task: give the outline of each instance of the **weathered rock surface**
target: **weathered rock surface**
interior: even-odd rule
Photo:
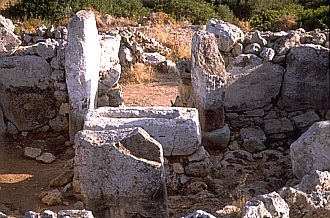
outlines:
[[[5,117],[16,126],[19,131],[25,131],[35,129],[46,124],[50,118],[55,117],[55,101],[53,95],[51,79],[51,67],[46,61],[40,57],[26,55],[28,56],[22,56],[4,57],[0,59],[0,106],[1,106]]]
[[[208,32],[202,31],[197,31],[192,40],[192,54],[191,73],[194,98],[197,108],[198,108],[201,125],[203,131],[209,131],[221,128],[224,124],[224,87],[227,82],[227,74],[222,57],[217,47],[216,39],[214,35]]]
[[[242,68],[234,73],[229,80],[225,93],[226,97],[224,104],[225,104],[226,111],[240,111],[251,110],[265,106],[269,104],[276,98],[280,91],[282,79],[284,72],[284,68],[278,65],[273,64],[269,62],[266,62],[261,65],[252,68],[248,65]],[[230,69],[228,72],[231,73]]]
[[[279,102],[279,106],[285,110],[292,111],[306,109],[326,109],[330,108],[330,84],[329,61],[329,49],[321,46],[308,44],[309,45],[299,45],[292,48],[287,56],[286,61],[287,66],[285,76],[284,74],[283,89]]]
[[[271,193],[257,196],[256,199],[262,201],[264,204],[266,208],[271,214],[273,218],[289,218],[289,207],[288,205],[281,197],[277,192],[273,192]]]
[[[154,53],[143,53],[141,59],[142,57],[142,62],[145,64],[153,66],[157,66],[158,65],[166,60],[165,56],[162,55],[156,52]]]
[[[76,134],[75,143],[76,156],[75,157],[75,180],[78,179],[80,183],[80,187],[87,207],[102,210],[102,217],[126,217],[136,213],[151,217],[168,217],[167,210],[167,197],[165,183],[162,146],[158,142],[151,138],[147,132],[140,128],[123,129],[100,131],[93,131],[85,130],[81,131]]]
[[[49,205],[47,206],[52,206],[57,205],[62,203],[62,199],[63,197],[61,193],[58,189],[55,189],[53,190],[46,193],[45,192],[45,196],[43,196],[41,200],[42,200],[43,203]]]
[[[43,153],[35,159],[38,161],[44,163],[49,164],[55,161],[56,157],[53,154],[46,152],[44,153]]]
[[[24,156],[30,158],[34,159],[35,158],[41,155],[42,150],[40,148],[26,147],[24,150]]]
[[[21,43],[21,42],[17,36],[14,33],[15,26],[13,25],[12,21],[0,15],[0,57],[4,56],[8,56],[14,53],[18,47]]]
[[[84,210],[62,210],[58,212],[58,216],[56,217],[61,218],[68,218],[66,217],[75,218],[94,218],[93,213],[92,215],[92,211]]]
[[[293,126],[290,120],[285,118],[280,118],[282,119],[267,119],[264,121],[265,123],[264,129],[266,134],[274,134],[285,133],[293,131]]]
[[[314,124],[290,146],[290,154],[292,162],[293,172],[298,178],[300,178],[314,170],[330,170],[330,121],[322,121]]]
[[[142,127],[144,129],[155,139],[162,144],[165,156],[176,155],[189,155],[198,149],[201,143],[201,132],[198,117],[198,111],[192,108],[158,107],[152,107],[148,108],[142,107],[120,108],[104,107],[88,111],[85,120],[84,129],[89,130],[112,130],[120,128]]]
[[[230,138],[230,130],[227,124],[225,126],[220,129],[218,129],[208,132],[203,132],[202,135],[202,144],[207,147],[222,150],[226,148],[227,148]]]
[[[68,30],[68,42],[65,51],[65,58],[66,80],[68,87],[68,92],[70,104],[70,124],[69,128],[70,136],[70,141],[73,142],[75,133],[82,129],[83,121],[83,109],[95,108],[96,104],[100,65],[100,54],[101,52],[99,38],[94,14],[90,11],[83,10],[76,13],[76,14],[71,20]]]
[[[105,35],[100,38],[101,53],[100,74],[100,78],[98,90],[98,95],[100,95],[107,94],[114,84],[118,82],[119,79],[121,74],[121,67],[119,61],[119,54],[120,42],[121,38],[119,34],[114,36],[110,35]]]
[[[245,204],[242,215],[243,218],[264,217],[272,217],[271,213],[267,210],[263,202],[259,200],[252,200],[250,201],[249,201]]]
[[[218,45],[218,49],[221,51],[228,52],[233,48],[234,44],[238,43],[239,42],[243,42],[244,38],[244,33],[236,26],[232,24],[214,19],[212,19],[207,22],[206,29],[208,32],[212,33],[216,36]]]
[[[211,214],[206,212],[202,210],[198,210],[193,213],[187,215],[182,218],[217,218]]]

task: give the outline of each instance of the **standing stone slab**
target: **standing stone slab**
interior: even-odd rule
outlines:
[[[279,103],[279,107],[288,111],[294,111],[306,109],[330,109],[330,83],[329,60],[329,49],[321,46],[308,44],[309,45],[299,45],[292,48],[286,59],[287,67],[284,77],[282,94]]]
[[[252,110],[263,107],[273,102],[280,92],[282,79],[285,69],[281,66],[277,65],[267,62],[257,66],[253,67],[247,66],[233,72],[229,71],[231,75],[226,91],[226,98],[225,105],[226,111],[241,111]]]
[[[16,126],[19,131],[27,131],[35,129],[44,125],[52,118],[55,117],[56,110],[53,86],[51,78],[51,68],[47,61],[42,58],[37,56],[28,55],[26,56],[18,56],[4,57],[0,59],[0,106],[6,119]]]
[[[162,145],[149,136],[147,132],[140,128],[131,128],[129,129],[123,129],[100,131],[92,131],[84,130],[77,133],[75,140],[75,180],[79,180],[81,191],[85,201],[87,208],[94,210],[102,217],[133,217],[137,214],[142,214],[146,217],[168,217],[167,208],[167,197],[165,183],[164,163]]]
[[[330,171],[330,121],[322,121],[314,124],[299,138],[295,142],[291,144],[290,149],[290,153],[292,164],[293,169],[293,173],[299,178],[300,178],[314,170],[319,170],[323,171],[325,170]]]
[[[189,155],[195,152],[199,147],[201,143],[201,132],[198,117],[198,110],[193,108],[159,107],[139,107],[121,108],[103,107],[97,109],[91,110],[86,114],[84,126],[84,130],[109,130],[125,128],[140,127],[144,129],[155,139],[162,144],[165,156],[178,155]]]
[[[75,133],[82,129],[83,121],[83,109],[95,108],[97,95],[100,64],[100,43],[94,14],[90,11],[84,10],[77,12],[70,22],[68,29],[68,41],[65,52],[65,59],[66,79],[70,104],[70,124],[69,128],[70,136],[70,141],[73,142]]]
[[[224,123],[224,89],[226,84],[227,78],[224,61],[218,49],[217,42],[215,36],[211,33],[203,31],[199,31],[195,33],[192,42],[192,58],[191,73],[194,96],[196,105],[199,111],[201,126],[204,131],[211,131],[223,127]]]

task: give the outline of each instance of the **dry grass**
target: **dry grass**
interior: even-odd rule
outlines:
[[[9,6],[14,5],[20,1],[21,0],[0,0],[0,9],[3,9],[8,7]]]
[[[155,70],[153,67],[144,65],[143,63],[136,63],[131,71],[126,71],[122,72],[120,80],[120,83],[125,84],[140,83],[151,82],[155,80],[156,74]]]
[[[252,31],[252,28],[249,22],[247,21],[238,21],[237,26],[242,30],[246,32],[248,32]]]

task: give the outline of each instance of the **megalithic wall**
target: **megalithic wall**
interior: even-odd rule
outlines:
[[[100,65],[100,57],[101,51],[97,27],[96,26],[95,16],[92,11],[80,10],[72,19],[68,28],[68,42],[65,53],[65,58],[66,80],[68,89],[69,103],[70,101],[69,126],[70,140],[73,144],[75,133],[83,128],[83,117],[85,109],[93,109],[96,105]]]

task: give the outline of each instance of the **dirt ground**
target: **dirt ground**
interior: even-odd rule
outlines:
[[[36,212],[40,212],[46,208],[55,211],[63,209],[72,209],[73,205],[76,201],[72,192],[66,193],[64,205],[56,206],[48,206],[42,203],[39,196],[42,192],[55,189],[49,186],[49,181],[62,173],[66,169],[68,160],[73,157],[73,149],[64,144],[68,139],[66,135],[54,134],[36,134],[36,135],[4,137],[0,138],[0,211],[12,217],[21,217],[24,212],[31,210]],[[171,101],[174,101],[177,95],[177,82],[168,79],[156,82],[140,84],[130,84],[122,85],[123,93],[126,106],[171,106]],[[24,150],[27,146],[42,148],[43,152],[48,151],[56,155],[56,161],[50,164],[44,164],[34,160],[28,159],[23,156]]]

